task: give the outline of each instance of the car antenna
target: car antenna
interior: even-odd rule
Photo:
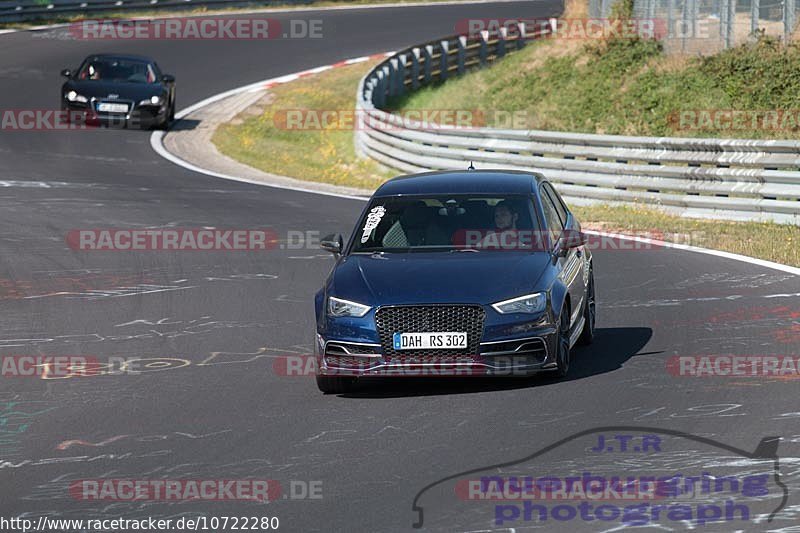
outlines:
[[[469,166],[467,170],[470,171],[474,171],[475,169],[473,162],[471,161]]]

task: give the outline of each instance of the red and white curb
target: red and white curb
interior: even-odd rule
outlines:
[[[330,70],[368,61],[381,59],[392,56],[394,51],[380,53],[343,60],[335,63],[261,81],[217,94],[194,104],[176,113],[175,118],[179,120],[202,108],[241,93],[267,90],[275,86],[311,76]],[[223,179],[302,192],[360,200],[365,200],[366,197],[343,194],[304,187],[296,187],[288,185],[265,183],[261,181],[215,172],[195,165],[182,159],[170,152],[164,147],[163,140],[168,132],[156,131],[151,134],[150,141],[151,146],[158,155],[179,166],[191,171]]]
[[[337,68],[364,62],[381,59],[392,56],[395,52],[381,53],[344,60],[330,65],[326,65],[268,80],[260,87],[250,88],[249,91],[254,91],[271,88],[275,86],[318,74],[323,72]]]

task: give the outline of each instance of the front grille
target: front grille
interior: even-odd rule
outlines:
[[[325,358],[326,365],[330,367],[357,369],[367,369],[375,364],[374,360],[367,358],[355,356],[341,355],[326,355]]]
[[[375,318],[385,361],[407,363],[432,357],[432,362],[461,362],[458,358],[464,358],[463,362],[471,362],[477,353],[483,331],[485,312],[482,307],[473,305],[429,305],[427,306],[396,306],[379,308],[376,312]],[[393,346],[393,334],[397,332],[409,333],[432,332],[466,332],[468,346],[464,349],[447,349],[396,351]]]
[[[364,369],[374,365],[374,360],[366,355],[375,355],[379,350],[378,345],[369,345],[349,343],[340,341],[333,341],[327,343],[324,356],[326,364],[331,367],[348,368],[357,368]]]
[[[547,355],[547,348],[543,339],[539,338],[524,339],[501,342],[491,343],[481,346],[481,355],[485,361],[499,367],[505,366],[542,364],[545,360]]]
[[[539,338],[532,338],[528,339],[515,340],[486,344],[481,347],[481,353],[484,355],[516,355],[537,356],[543,359],[546,354],[546,346],[543,339]]]
[[[416,350],[412,353],[391,355],[383,357],[387,364],[401,364],[410,365],[427,364],[431,365],[463,363],[474,363],[477,359],[475,355],[463,354],[450,354],[444,355],[433,353],[433,350],[429,351],[423,351],[426,355],[422,355],[415,353],[422,350]]]
[[[326,346],[326,355],[349,355],[372,354],[377,354],[379,351],[378,346],[374,345],[358,344],[336,341],[331,341]]]

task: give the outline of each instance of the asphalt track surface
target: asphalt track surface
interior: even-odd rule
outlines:
[[[0,515],[82,519],[204,516],[278,516],[285,531],[407,531],[418,518],[411,505],[420,489],[444,477],[525,457],[562,438],[601,426],[646,426],[690,433],[742,450],[754,450],[763,437],[779,435],[780,477],[788,489],[788,502],[770,524],[763,519],[782,499],[775,485],[751,521],[705,525],[701,531],[776,530],[796,525],[798,519],[800,436],[797,380],[752,377],[677,378],[665,370],[668,357],[679,355],[787,355],[800,353],[798,277],[742,262],[676,250],[597,250],[595,260],[599,319],[595,345],[577,350],[569,380],[402,379],[374,383],[348,396],[320,395],[312,377],[280,376],[279,355],[311,353],[314,327],[312,298],[332,265],[332,258],[314,249],[257,252],[81,252],[70,249],[64,239],[70,229],[171,227],[272,228],[282,237],[291,231],[348,232],[362,206],[358,201],[230,182],[188,172],[161,159],[150,149],[148,132],[103,129],[95,132],[0,132],[0,355],[91,355],[99,358],[173,358],[171,366],[134,374],[50,380],[3,377],[0,392]],[[62,31],[16,33],[0,37],[0,91],[5,109],[51,109],[57,107],[60,68],[73,67],[94,50],[150,54],[179,81],[179,108],[233,87],[353,57],[396,48],[452,32],[456,20],[471,17],[523,17],[555,15],[561,9],[554,1],[515,4],[394,8],[303,13],[324,20],[324,39],[203,42],[87,42],[61,39]],[[772,470],[772,463],[739,457],[729,449],[665,433],[661,453],[590,452],[597,435],[570,441],[519,467],[530,475],[565,475],[573,472],[692,471],[724,467],[738,475]],[[322,482],[322,499],[281,498],[270,504],[247,502],[82,501],[68,495],[69,483],[81,479],[239,479],[247,476],[279,480],[286,494],[292,481]],[[498,529],[611,530],[620,522],[566,521],[495,523],[493,508],[455,499],[452,488],[437,486],[422,495],[426,528],[449,532]],[[687,523],[664,520],[662,529],[683,530]],[[638,434],[624,430],[598,430],[603,434]]]

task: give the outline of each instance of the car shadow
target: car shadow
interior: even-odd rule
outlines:
[[[183,131],[189,131],[195,129],[202,121],[195,119],[185,119],[178,119],[171,124],[169,130],[170,132]]]
[[[626,361],[639,354],[652,336],[652,329],[641,327],[627,328],[598,328],[595,332],[595,339],[592,345],[573,348],[571,369],[567,378],[559,379],[547,373],[526,377],[425,377],[364,378],[360,380],[355,390],[338,396],[347,398],[362,399],[480,393],[494,391],[520,389],[582,379],[616,370],[622,367]]]

